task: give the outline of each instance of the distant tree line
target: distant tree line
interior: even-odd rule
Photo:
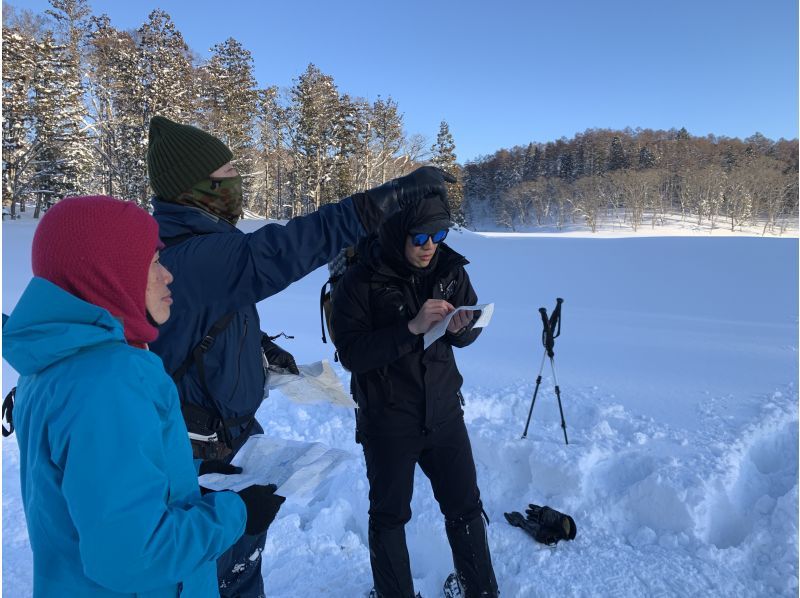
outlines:
[[[788,227],[796,228],[798,213],[798,139],[773,141],[757,133],[743,141],[736,138],[690,136],[685,129],[664,131],[626,129],[622,131],[591,129],[571,138],[503,150],[465,164],[463,177],[464,191],[463,207],[467,221],[489,223],[499,228],[562,227],[578,223],[595,231],[601,223],[615,223],[635,230],[644,225],[656,226],[675,216],[712,228],[725,227],[735,230],[743,225],[757,225],[768,231],[781,233]]]
[[[50,0],[51,7],[43,16],[4,5],[3,26],[3,201],[13,214],[31,201],[39,208],[68,195],[98,193],[115,195],[146,205],[150,197],[145,162],[149,119],[156,114],[201,127],[219,137],[231,148],[244,179],[246,209],[280,219],[313,211],[319,206],[403,174],[423,162],[434,162],[458,175],[454,146],[447,123],[442,122],[436,144],[432,148],[421,134],[406,135],[397,102],[388,96],[371,102],[339,91],[333,78],[311,63],[288,89],[257,87],[252,54],[232,37],[214,46],[208,60],[200,60],[189,48],[167,12],[155,9],[138,29],[129,32],[115,28],[106,15],[94,16],[86,0]],[[454,211],[460,212],[460,197],[453,193]]]
[[[201,59],[189,48],[167,12],[155,9],[137,30],[117,30],[106,15],[94,16],[86,0],[49,0],[51,8],[41,15],[3,4],[3,155],[2,166],[3,204],[13,214],[33,202],[36,211],[67,195],[104,193],[147,205],[150,195],[145,162],[149,119],[156,114],[201,127],[222,139],[233,151],[244,178],[246,209],[271,218],[286,218],[314,211],[324,204],[406,173],[421,163],[433,163],[458,176],[459,182],[449,188],[454,219],[462,224],[510,229],[586,225],[594,231],[602,223],[611,222],[636,229],[646,224],[656,225],[676,215],[710,226],[736,227],[754,223],[779,232],[796,222],[798,207],[798,140],[772,141],[759,134],[743,140],[721,137],[693,137],[684,130],[588,130],[571,138],[502,150],[459,166],[448,122],[442,121],[433,146],[421,134],[406,134],[398,104],[389,96],[371,102],[340,91],[333,78],[311,63],[287,88],[257,86],[252,54],[232,37],[214,45],[208,59]]]

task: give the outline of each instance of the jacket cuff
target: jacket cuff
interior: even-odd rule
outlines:
[[[377,230],[383,218],[383,214],[379,208],[374,202],[370,200],[366,193],[361,192],[350,196],[353,205],[364,230],[369,234]]]

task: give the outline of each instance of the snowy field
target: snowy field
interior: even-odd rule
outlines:
[[[481,302],[495,302],[494,319],[475,344],[456,353],[465,380],[466,418],[474,449],[496,573],[503,596],[797,596],[798,584],[798,239],[712,235],[693,236],[489,235],[453,231],[447,241],[472,262],[468,269]],[[257,414],[268,434],[294,440],[319,441],[353,455],[325,486],[322,499],[307,505],[287,501],[269,532],[263,570],[269,597],[364,597],[371,585],[367,539],[367,486],[362,453],[353,440],[353,412],[333,405],[297,405],[274,391]],[[320,342],[318,297],[326,272],[322,269],[260,305],[263,330],[295,336],[282,344],[303,364],[332,356],[333,348]],[[452,568],[442,519],[425,476],[418,472],[408,534],[414,584],[425,598],[440,596],[442,583]],[[14,437],[3,440],[3,594],[16,597],[31,596],[31,556],[20,498],[18,449]],[[557,296],[564,298],[562,335],[556,342],[556,363],[570,444],[564,444],[549,368],[545,372],[527,440],[520,439],[541,359],[539,306],[552,310]],[[573,514],[579,531],[576,540],[545,548],[503,520],[503,511],[523,510],[532,501]],[[34,223],[25,220],[3,223],[3,312],[12,310],[30,276],[29,253]],[[3,394],[15,384],[16,374],[3,362]],[[252,231],[260,222],[244,221],[241,228]],[[335,366],[345,386],[349,374]]]

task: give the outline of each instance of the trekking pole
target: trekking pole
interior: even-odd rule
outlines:
[[[529,425],[531,419],[532,413],[539,388],[542,378],[542,372],[544,367],[545,359],[547,352],[546,349],[543,354],[538,375],[536,379],[536,384],[526,423],[524,431],[522,436],[522,440],[526,438]]]
[[[561,420],[561,427],[562,427],[565,440],[565,444],[569,445],[567,436],[566,425],[562,405],[560,393],[560,388],[557,380],[554,363],[554,360],[551,356],[550,360],[551,368],[555,385],[555,392],[559,408]]]
[[[529,412],[522,438],[526,438],[529,425],[533,409],[540,385],[545,356],[549,357],[555,385],[555,392],[559,407],[561,419],[561,424],[564,434],[566,444],[568,444],[565,419],[563,413],[563,409],[560,396],[560,388],[557,381],[554,362],[554,340],[560,335],[561,321],[561,306],[563,302],[563,298],[556,298],[557,304],[549,318],[548,317],[546,308],[542,307],[538,310],[541,316],[543,328],[542,337],[542,343],[544,346],[544,352]]]

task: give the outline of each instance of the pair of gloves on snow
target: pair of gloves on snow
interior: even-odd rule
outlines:
[[[551,546],[562,540],[573,540],[576,535],[576,527],[574,519],[547,506],[540,506],[533,504],[529,504],[525,517],[519,512],[504,513],[505,518],[511,526],[519,527],[534,538],[538,542]]]

